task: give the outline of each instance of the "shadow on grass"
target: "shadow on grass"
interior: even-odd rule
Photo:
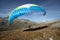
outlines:
[[[49,27],[47,26],[44,26],[36,28],[25,29],[24,31],[34,31],[43,29]]]

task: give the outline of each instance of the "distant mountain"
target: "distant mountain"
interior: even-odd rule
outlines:
[[[0,18],[0,31],[10,30],[19,29],[31,28],[35,28],[43,26],[49,26],[56,23],[60,22],[60,20],[54,20],[43,22],[38,23],[30,21],[31,20],[23,19],[15,19],[10,26],[8,23],[8,19],[7,21],[8,17],[5,18]]]
[[[0,17],[0,31],[3,30],[7,30],[20,29],[29,28],[29,26],[32,26],[37,24],[29,20],[25,19],[15,19],[11,25],[8,24],[8,22],[7,18],[3,18],[1,19]]]

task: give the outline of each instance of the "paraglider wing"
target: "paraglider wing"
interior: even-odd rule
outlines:
[[[9,15],[8,23],[11,24],[14,19],[25,14],[29,12],[30,11],[26,11],[29,9],[25,8],[21,8],[23,9],[15,10]]]
[[[43,16],[44,15],[46,14],[46,11],[42,8],[37,5],[33,4],[26,4],[21,6],[20,6],[13,10],[9,16],[9,17],[8,21],[10,25],[11,24],[13,20],[20,16],[24,15],[30,12],[35,10],[36,11],[44,12]],[[37,14],[38,14],[38,13],[37,12]]]
[[[43,12],[45,12],[41,15],[45,16],[46,15],[46,11],[42,8],[39,6],[31,6],[30,9],[31,11],[35,11],[33,10]]]

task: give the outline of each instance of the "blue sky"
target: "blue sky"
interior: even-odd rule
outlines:
[[[34,17],[37,19],[31,19],[34,21],[40,21],[49,20],[56,19],[60,19],[60,0],[37,0],[39,1],[35,0],[0,0],[0,17],[7,17],[10,13],[12,10],[21,5],[29,3],[33,4],[37,4],[44,8],[45,8],[46,12],[46,16],[40,16],[38,20],[38,17]],[[20,17],[19,16],[19,18],[20,18]]]

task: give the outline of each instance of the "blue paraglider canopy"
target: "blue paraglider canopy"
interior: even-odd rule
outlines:
[[[44,17],[46,13],[46,11],[38,5],[34,4],[25,4],[23,5],[18,7],[11,12],[8,19],[9,24],[11,24],[13,20],[20,16],[27,15],[27,14],[31,16],[29,13],[33,14],[33,11],[42,12],[44,13],[42,13]],[[37,14],[38,14],[38,13],[37,12]]]

